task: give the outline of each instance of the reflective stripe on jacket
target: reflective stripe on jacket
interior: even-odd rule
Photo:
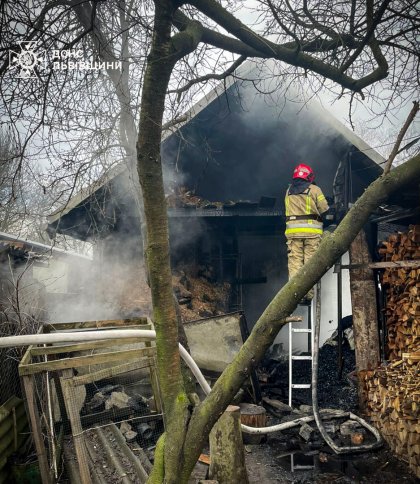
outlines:
[[[285,200],[285,211],[286,217],[294,216],[315,215],[320,216],[329,209],[328,204],[320,188],[316,185],[311,184],[303,193],[294,195],[289,195],[289,190],[287,190]],[[300,219],[295,221],[289,220],[286,224],[286,228],[285,235],[290,238],[297,237],[316,237],[322,235],[323,231],[323,225],[320,221],[312,219]]]

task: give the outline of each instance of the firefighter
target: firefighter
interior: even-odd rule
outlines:
[[[299,164],[294,170],[292,183],[287,190],[285,198],[286,229],[285,234],[287,239],[288,253],[288,261],[289,279],[307,262],[317,249],[320,243],[323,229],[322,215],[328,211],[329,207],[326,199],[322,191],[314,182],[315,177],[312,168],[304,164]],[[313,297],[313,289],[311,289],[303,302],[309,303]]]

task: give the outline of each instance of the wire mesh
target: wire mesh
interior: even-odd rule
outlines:
[[[107,482],[112,482],[116,479],[120,479],[124,482],[141,482],[138,477],[146,477],[150,469],[150,463],[156,443],[164,428],[157,380],[154,376],[154,359],[148,358],[143,363],[139,362],[124,364],[114,368],[113,376],[109,376],[109,371],[102,370],[89,374],[62,379],[65,402],[71,430],[71,438],[65,441],[66,460],[77,459],[81,475],[88,472]]]
[[[124,341],[113,342],[117,345],[104,349],[105,355],[99,348],[75,352],[74,344],[55,347],[31,347],[23,358],[20,369],[24,384],[27,403],[32,410],[31,427],[36,443],[42,473],[57,482],[97,482],[97,478],[103,482],[145,482],[151,469],[151,461],[156,443],[164,429],[164,425],[158,381],[156,377],[155,348],[146,342],[124,345]]]

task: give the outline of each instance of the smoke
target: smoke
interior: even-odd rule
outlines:
[[[298,99],[297,91],[292,85],[282,90],[271,81],[239,81],[224,94],[211,103],[176,133],[168,137],[162,144],[163,175],[166,195],[170,198],[181,186],[212,202],[246,200],[257,201],[263,196],[275,197],[280,208],[294,167],[298,162],[306,162],[314,168],[317,181],[326,195],[331,195],[336,168],[350,146],[332,126],[324,121],[320,108],[313,103]],[[51,310],[52,317],[67,320],[102,319],[151,313],[150,292],[146,283],[140,222],[141,206],[135,193],[139,191],[137,176],[122,174],[113,179],[110,189],[110,197],[103,208],[103,219],[107,223],[97,232],[101,235],[94,241],[94,261],[73,262],[77,274],[69,277],[67,291],[75,293],[74,298],[56,295],[57,304]],[[270,234],[247,240],[239,234],[244,269],[252,278],[255,267],[268,278],[266,284],[244,286],[244,303],[249,321],[254,323],[266,305],[287,279],[286,255],[281,226]],[[202,241],[217,240],[217,232],[211,233],[209,221],[195,216],[184,217],[170,212],[170,239],[173,267],[182,260],[193,259],[197,247]]]
[[[151,315],[151,304],[150,291],[146,281],[142,254],[138,249],[141,244],[138,237],[121,234],[111,234],[95,242],[93,246],[93,259],[83,258],[76,255],[68,256],[52,255],[45,266],[38,268],[34,273],[35,277],[44,285],[47,315],[50,322],[71,322],[76,321],[116,319]]]
[[[211,103],[187,124],[181,128],[178,136],[172,135],[164,144],[163,157],[166,168],[177,184],[182,173],[181,182],[204,198],[213,201],[244,200],[258,201],[261,196],[271,196],[282,200],[294,167],[298,162],[308,162],[318,175],[318,182],[328,195],[332,195],[333,178],[338,164],[349,145],[328,123],[323,121],[314,103],[297,102],[290,86],[286,93],[276,90],[269,95],[261,94],[272,86],[264,86],[262,80],[256,88],[252,81],[239,81],[224,94]]]
[[[141,206],[138,202],[138,180],[128,171],[122,171],[104,189],[104,193],[97,192],[94,201],[90,205],[92,211],[84,222],[84,227],[90,224],[90,240],[93,256],[92,261],[85,258],[71,257],[71,263],[62,263],[58,274],[54,267],[58,264],[51,259],[44,278],[45,283],[50,278],[47,289],[47,307],[50,321],[78,321],[127,318],[141,316],[152,316],[152,307],[150,289],[147,283],[141,222]],[[173,259],[174,265],[181,260],[187,260],[194,252],[193,246],[205,232],[206,227],[199,218],[190,219],[174,217],[169,220],[171,254],[176,255]],[[170,194],[181,182],[182,177],[173,171],[166,170],[165,187]]]

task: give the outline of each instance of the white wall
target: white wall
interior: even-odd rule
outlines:
[[[44,285],[47,293],[66,293],[69,291],[68,282],[68,271],[69,261],[60,260],[53,258],[49,258],[45,264],[39,265],[34,265],[33,270],[33,277]]]
[[[337,289],[337,275],[333,271],[333,266],[323,277],[321,281],[321,318],[320,347],[328,339],[337,328],[338,323],[337,312],[338,308]],[[352,314],[351,304],[349,270],[342,270],[342,317]],[[293,352],[303,351],[307,351],[308,347],[308,338],[306,333],[295,333],[293,336]],[[289,329],[287,324],[279,333],[276,338],[274,344],[282,343],[285,353],[288,353],[289,343]],[[306,306],[299,306],[293,314],[304,317],[303,323],[292,323],[295,328],[307,328],[307,312],[308,310]],[[342,264],[348,264],[350,259],[347,252],[342,259]],[[312,320],[314,323],[314,315],[312,312]]]

